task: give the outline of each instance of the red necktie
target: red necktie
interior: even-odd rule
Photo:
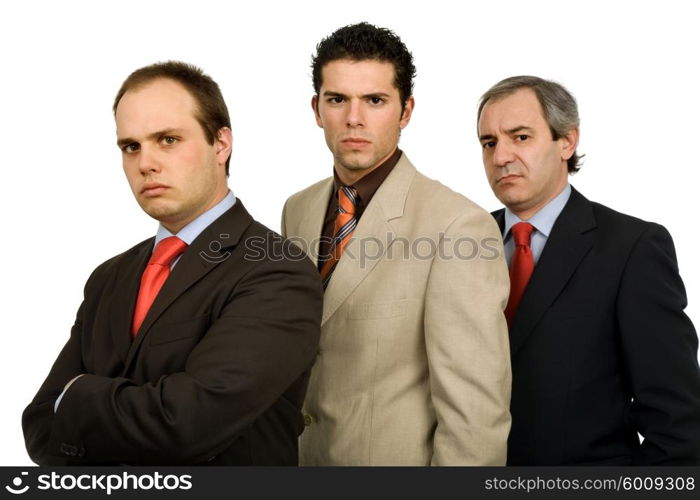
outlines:
[[[510,272],[510,279],[511,285],[509,298],[505,313],[509,327],[512,326],[513,320],[523,294],[534,269],[534,261],[532,252],[530,246],[530,239],[534,228],[530,223],[521,222],[514,225],[511,230],[515,245],[514,252],[512,258]]]
[[[333,241],[329,250],[331,254],[329,258],[323,265],[320,272],[324,290],[326,288],[334,270],[357,224],[357,220],[355,216],[357,193],[355,189],[350,187],[342,186],[338,191],[338,212],[334,226],[334,234]]]
[[[132,325],[132,336],[135,337],[144,319],[152,304],[170,273],[170,265],[176,257],[184,252],[187,247],[185,242],[174,236],[161,240],[156,247],[142,275],[139,291],[134,313]]]

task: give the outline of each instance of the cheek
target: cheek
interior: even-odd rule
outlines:
[[[497,172],[497,168],[493,166],[493,163],[490,155],[485,151],[482,155],[482,159],[485,173],[490,182],[493,182],[493,179],[495,179]]]
[[[136,183],[140,174],[136,167],[134,162],[125,160],[123,163],[123,171],[125,175],[130,186],[133,187]]]
[[[397,141],[400,133],[400,129],[395,120],[385,119],[380,123],[378,128],[379,134],[379,139],[388,145]]]

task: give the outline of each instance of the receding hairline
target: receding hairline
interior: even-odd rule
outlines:
[[[113,112],[115,115],[119,104],[122,101],[123,97],[129,93],[135,93],[141,91],[147,87],[161,81],[164,82],[171,82],[186,92],[193,101],[195,112],[200,112],[198,99],[195,96],[186,86],[176,79],[166,75],[159,75],[146,78],[142,81],[137,81],[132,84],[120,94],[113,104]]]

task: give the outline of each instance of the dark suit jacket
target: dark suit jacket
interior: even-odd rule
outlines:
[[[40,390],[23,415],[24,437],[30,457],[39,464],[263,464],[294,465],[298,463],[297,439],[304,426],[300,411],[308,381],[308,375],[319,345],[322,293],[317,270],[296,247],[253,220],[238,199],[235,205],[201,233],[182,256],[154,302],[133,343],[129,331],[141,275],[152,252],[152,237],[99,266],[89,278],[71,335]],[[53,404],[67,382],[80,373],[86,373],[70,386],[54,415]]]
[[[511,405],[512,425],[508,446],[508,465],[623,464],[700,464],[700,374],[697,358],[698,340],[695,329],[683,310],[687,303],[671,237],[663,227],[619,213],[586,199],[573,188],[570,198],[557,219],[521,301],[510,332],[513,381]],[[493,213],[500,226],[504,227],[504,210]],[[637,431],[645,438],[640,445]]]

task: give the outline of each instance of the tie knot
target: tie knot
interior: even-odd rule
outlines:
[[[185,251],[188,245],[183,241],[175,236],[171,236],[160,241],[156,247],[149,261],[149,264],[156,264],[164,266],[169,266],[176,257]]]
[[[525,222],[521,222],[512,226],[511,230],[516,246],[530,246],[530,240],[534,227],[532,224]]]
[[[341,186],[338,192],[338,199],[339,211],[342,213],[346,213],[354,216],[357,202],[357,192],[355,188],[345,186]]]

